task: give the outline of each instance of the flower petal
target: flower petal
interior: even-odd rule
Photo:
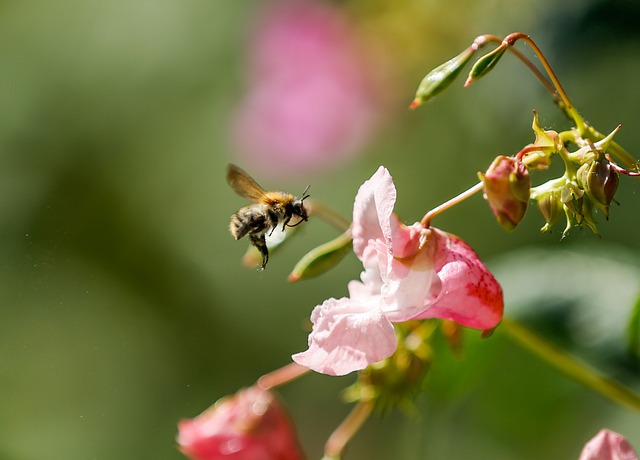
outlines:
[[[381,166],[369,180],[365,181],[359,189],[354,202],[352,234],[354,251],[360,259],[369,240],[376,239],[384,241],[388,248],[391,248],[391,218],[396,199],[396,190],[392,179],[387,169]]]
[[[585,445],[578,460],[639,460],[637,455],[627,440],[622,435],[606,429],[603,429]]]
[[[384,284],[381,290],[383,298],[381,307],[387,318],[393,322],[407,321],[424,311],[428,304],[425,300],[437,298],[441,290],[441,283],[434,268],[433,245],[424,244],[411,257],[404,259],[392,257],[389,266],[388,271],[383,278]]]
[[[411,226],[407,226],[402,223],[397,215],[393,214],[390,222],[391,228],[392,253],[395,258],[402,258],[404,259],[412,257],[416,254],[421,247],[424,238],[423,234],[425,230],[420,223],[415,223]]]
[[[219,401],[197,417],[179,422],[177,441],[181,451],[192,460],[239,460],[243,459],[266,460],[277,458],[284,460],[301,460],[301,456],[293,424],[282,406],[272,393],[254,386],[240,391]]]
[[[442,290],[440,295],[424,313],[418,315],[415,319],[434,318],[439,318],[452,320],[463,326],[484,330],[492,329],[501,321],[504,303],[502,289],[498,282],[480,260],[471,247],[457,236],[432,228],[430,237],[435,238],[436,250],[436,270],[442,283]]]
[[[310,319],[315,324],[309,338],[309,350],[292,356],[294,361],[315,371],[330,375],[344,375],[364,368],[393,354],[397,346],[397,340],[392,325],[377,307],[373,308],[369,305],[362,305],[358,301],[347,298],[335,299],[331,298],[315,308]]]

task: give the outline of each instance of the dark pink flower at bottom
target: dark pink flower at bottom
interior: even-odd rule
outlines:
[[[197,417],[179,422],[177,440],[180,450],[188,457],[193,460],[303,460],[298,444],[293,425],[281,405],[272,393],[255,387],[251,387],[240,391],[234,395],[223,399]]]
[[[578,460],[638,460],[638,456],[629,443],[622,435],[606,429],[603,429],[585,445]]]

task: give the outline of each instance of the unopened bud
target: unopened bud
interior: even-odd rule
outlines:
[[[307,253],[296,265],[287,279],[291,282],[295,282],[320,275],[336,265],[352,249],[352,238],[349,230],[333,240],[319,246]]]
[[[512,157],[498,156],[493,162],[485,174],[479,174],[480,179],[484,182],[484,188],[485,196],[500,225],[507,230],[513,230],[523,218],[526,211],[530,193],[531,180],[526,166],[519,160]]]
[[[465,83],[465,87],[489,73],[495,66],[508,49],[507,45],[502,44],[494,50],[480,58],[473,66]]]
[[[560,192],[557,190],[551,190],[540,195],[537,199],[538,207],[546,222],[540,231],[544,232],[550,232],[552,228],[564,214],[563,205],[560,199]]]
[[[563,233],[563,238],[573,225],[589,228],[596,236],[599,236],[596,222],[593,216],[593,207],[592,200],[585,196],[584,190],[580,188],[579,184],[575,181],[571,181],[566,183],[560,192],[560,199],[563,204],[567,219],[567,226]]]
[[[577,173],[577,178],[580,185],[585,191],[596,207],[600,210],[608,217],[609,207],[614,198],[618,186],[619,180],[618,173],[611,165],[607,159],[602,158],[589,163],[585,164],[580,167]]]
[[[301,460],[302,458],[293,425],[285,411],[273,394],[257,387],[252,387],[240,391],[233,396],[223,399],[194,419],[180,421],[178,426],[179,432],[177,441],[181,451],[189,458],[193,460],[242,459],[268,459]]]
[[[418,88],[413,102],[411,103],[410,108],[413,109],[417,107],[431,99],[448,87],[458,75],[463,67],[469,60],[477,49],[473,46],[471,46],[461,53],[448,61],[435,68],[426,75],[421,82]]]

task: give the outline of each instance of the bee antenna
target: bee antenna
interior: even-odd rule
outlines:
[[[307,186],[304,190],[302,196],[301,201],[304,201],[307,197],[308,199],[310,195],[307,195],[307,191],[309,190],[310,186],[311,185],[307,185]]]

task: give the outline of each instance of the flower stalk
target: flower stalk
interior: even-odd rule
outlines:
[[[523,325],[515,320],[504,317],[500,328],[506,332],[509,338],[567,376],[614,402],[632,409],[640,411],[640,396],[618,382],[602,374],[590,366],[581,362],[569,354],[533,332]]]
[[[263,390],[270,390],[290,382],[304,375],[310,371],[310,369],[293,362],[260,377],[256,385]]]
[[[432,219],[436,216],[458,204],[477,193],[483,190],[485,184],[481,181],[470,188],[453,198],[434,208],[425,214],[420,223],[425,228],[429,228]]]
[[[347,444],[359,430],[369,417],[373,411],[374,405],[373,401],[364,401],[357,404],[345,419],[331,435],[325,445],[324,455],[323,460],[339,460]]]

